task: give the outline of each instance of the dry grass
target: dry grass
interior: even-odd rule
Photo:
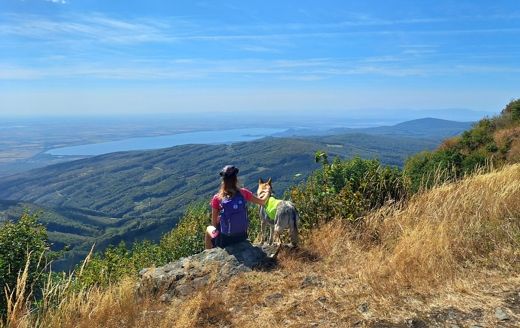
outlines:
[[[468,313],[480,308],[483,314],[478,324],[495,325],[494,308],[503,305],[505,294],[520,291],[520,165],[512,165],[495,172],[468,178],[459,182],[442,186],[416,196],[406,204],[387,207],[369,215],[363,225],[355,228],[343,221],[333,221],[321,227],[306,239],[305,245],[297,250],[284,249],[279,255],[279,266],[275,271],[246,273],[233,279],[225,289],[208,288],[184,301],[177,300],[167,306],[152,299],[138,301],[133,294],[134,281],[128,280],[107,290],[93,289],[72,295],[53,310],[46,311],[36,323],[34,317],[26,316],[22,321],[43,327],[308,327],[314,324],[324,327],[368,326],[378,320],[401,322],[405,319],[428,314],[435,310],[453,307]]]
[[[378,244],[371,252],[373,266],[367,269],[367,276],[376,277],[392,275],[394,283],[400,286],[412,286],[416,289],[427,283],[429,288],[452,278],[472,266],[495,268],[500,267],[501,270],[517,270],[520,258],[519,246],[520,226],[520,165],[513,165],[492,173],[469,178],[457,183],[443,186],[417,196],[403,208],[385,209],[368,217],[365,234],[378,237]]]
[[[520,162],[520,138],[512,141],[510,150],[509,151],[507,155],[507,160],[511,162]]]
[[[9,326],[23,327],[25,322],[27,321],[28,306],[27,299],[31,295],[27,295],[26,291],[29,286],[27,286],[28,280],[30,261],[31,254],[28,254],[26,263],[23,271],[18,274],[16,286],[12,291],[6,286],[4,286],[7,300],[7,316],[6,325]]]
[[[339,326],[368,325],[378,319],[400,321],[417,316],[424,316],[435,309],[453,307],[468,313],[481,308],[484,315],[479,322],[491,326],[495,325],[494,308],[502,304],[505,293],[520,290],[520,179],[520,165],[506,167],[499,171],[468,178],[457,183],[445,185],[415,197],[405,205],[384,208],[366,218],[366,225],[355,229],[341,221],[332,222],[322,227],[312,235],[301,250],[285,250],[280,255],[280,269],[274,272],[254,272],[234,279],[222,293],[222,298],[227,308],[232,309],[231,323],[239,327],[296,327],[309,326],[315,323],[321,326]]]
[[[80,292],[71,294],[63,299],[58,306],[39,315],[26,315],[17,319],[19,320],[7,323],[7,327],[50,327],[70,328],[74,327],[83,328],[102,327],[106,328],[127,327],[155,327],[162,328],[213,327],[221,325],[230,324],[230,313],[225,307],[223,302],[215,293],[211,296],[210,288],[201,291],[184,301],[177,300],[167,306],[153,299],[139,300],[134,293],[134,289],[136,281],[132,279],[126,279],[121,282],[108,288],[93,288]]]
[[[518,127],[514,127],[497,131],[494,135],[494,139],[498,147],[501,148],[505,147],[510,142],[510,148],[506,156],[506,160],[511,163],[520,162],[520,127],[516,126]]]
[[[493,306],[500,304],[502,296],[499,291],[520,289],[520,178],[520,165],[506,167],[500,171],[468,178],[460,182],[443,186],[417,196],[403,206],[386,207],[366,218],[366,226],[354,229],[338,220],[322,227],[312,236],[305,247],[308,251],[287,251],[280,254],[281,269],[273,273],[253,273],[235,280],[225,292],[227,306],[240,308],[241,312],[232,320],[238,326],[259,327],[263,325],[297,327],[315,322],[341,326],[349,326],[375,318],[403,320],[439,307],[453,306],[469,312],[475,308],[488,309],[489,317],[482,319],[492,321]],[[363,313],[358,308],[364,304],[369,309]]]
[[[454,137],[443,140],[442,142],[437,149],[440,150],[444,150],[451,149],[457,145],[460,142],[461,138],[462,137],[456,136],[458,137]]]

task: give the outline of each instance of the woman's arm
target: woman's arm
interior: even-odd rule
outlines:
[[[271,192],[269,191],[264,193],[258,197],[253,194],[251,200],[251,202],[261,206],[264,206],[266,202],[269,198],[271,194]]]
[[[216,228],[219,222],[219,210],[214,208],[212,208],[212,225]]]

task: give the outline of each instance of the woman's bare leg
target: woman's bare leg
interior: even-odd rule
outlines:
[[[212,249],[213,247],[212,240],[210,239],[212,239],[210,235],[207,232],[204,234],[205,238],[204,236],[205,245],[205,249]]]

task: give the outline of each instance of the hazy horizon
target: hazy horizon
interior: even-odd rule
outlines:
[[[0,113],[3,123],[13,124],[26,122],[31,123],[60,122],[93,123],[139,122],[152,125],[159,122],[166,123],[170,121],[203,122],[209,117],[212,121],[221,123],[234,121],[238,124],[243,124],[267,126],[276,126],[290,123],[287,127],[293,127],[301,123],[308,122],[309,126],[314,125],[354,127],[359,126],[363,127],[389,125],[420,119],[431,118],[463,122],[471,122],[499,114],[501,110],[491,111],[478,111],[467,109],[452,109],[426,109],[422,110],[404,109],[366,109],[346,111],[327,111],[327,115],[323,115],[322,111],[312,111],[296,113],[285,111],[266,111],[244,115],[233,111],[221,112],[216,113],[211,111],[166,113],[143,113],[137,112],[121,114],[112,112],[98,113],[78,113],[35,115],[26,114],[12,115]]]

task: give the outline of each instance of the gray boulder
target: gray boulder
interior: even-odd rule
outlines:
[[[276,252],[275,246],[256,246],[247,241],[221,248],[214,248],[167,264],[161,267],[144,269],[139,273],[140,279],[137,285],[137,293],[140,297],[147,295],[157,296],[162,301],[168,302],[176,297],[183,298],[188,296],[197,290],[209,284],[218,287],[226,284],[230,278],[240,273],[259,268],[265,268],[273,265],[272,255]]]

